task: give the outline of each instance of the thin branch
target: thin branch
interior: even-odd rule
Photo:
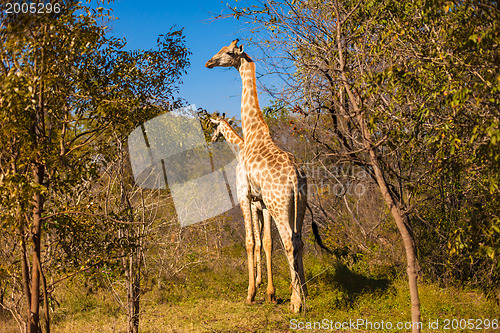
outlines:
[[[42,220],[50,219],[56,216],[62,215],[73,214],[89,216],[97,218],[101,218],[109,220],[116,223],[123,224],[144,224],[148,222],[132,222],[120,220],[111,217],[107,215],[101,214],[95,214],[86,212],[78,211],[63,211],[65,212],[60,212],[49,215],[42,217]]]

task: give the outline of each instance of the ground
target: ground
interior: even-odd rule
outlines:
[[[351,267],[319,258],[312,252],[305,257],[310,295],[306,302],[306,313],[292,314],[289,310],[290,289],[284,260],[277,258],[276,281],[278,305],[265,304],[265,286],[260,286],[256,305],[246,305],[246,272],[244,260],[239,261],[229,269],[220,264],[195,266],[181,278],[175,278],[156,286],[141,298],[140,332],[294,332],[298,331],[317,332],[323,331],[336,332],[407,332],[403,325],[411,325],[408,321],[410,317],[409,295],[404,277],[363,274],[360,265]],[[422,282],[419,286],[423,332],[498,332],[500,307],[492,301],[486,299],[480,291],[464,289],[458,286],[444,287],[434,283]],[[126,332],[127,318],[112,292],[105,288],[90,292],[74,281],[60,290],[59,302],[52,313],[52,332],[70,333],[91,332]],[[1,332],[18,332],[16,323],[4,315],[0,327]],[[123,292],[116,288],[118,295]]]

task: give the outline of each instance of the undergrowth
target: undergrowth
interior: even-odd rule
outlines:
[[[374,323],[388,323],[407,322],[411,316],[409,292],[404,276],[398,276],[392,267],[375,267],[368,262],[347,263],[310,253],[305,258],[306,276],[309,294],[305,313],[293,314],[289,312],[290,286],[288,267],[280,250],[274,256],[275,285],[277,291],[278,305],[265,304],[265,274],[257,296],[257,304],[250,306],[245,304],[247,284],[246,265],[244,260],[225,259],[193,266],[180,275],[157,284],[141,298],[140,332],[285,332],[316,323],[316,331],[321,331],[318,325],[364,321]],[[120,300],[125,299],[125,291],[118,282],[95,290],[75,280],[63,286],[55,297],[52,318],[54,332],[126,332],[126,315]],[[449,330],[428,330],[429,322],[457,319],[498,319],[499,306],[486,298],[477,290],[440,286],[430,282],[422,282],[419,286],[423,331],[451,331]],[[4,313],[1,332],[17,331],[16,325]],[[361,329],[357,331],[393,332],[406,330],[388,329]]]

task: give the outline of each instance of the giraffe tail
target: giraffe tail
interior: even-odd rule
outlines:
[[[294,233],[297,234],[297,221],[298,213],[297,209],[298,205],[298,197],[299,187],[298,176],[295,180],[294,189]]]
[[[299,197],[299,184],[298,180],[295,180],[296,182],[295,186],[293,188],[293,202],[295,206],[294,211],[293,227],[293,231],[296,235],[297,231],[297,204]]]
[[[306,201],[306,206],[311,214],[311,221],[313,234],[317,243],[320,247],[321,249],[326,251],[327,253],[331,254],[333,253],[329,248],[324,245],[320,235],[319,232],[317,223],[314,220],[314,215],[312,210],[307,202]]]

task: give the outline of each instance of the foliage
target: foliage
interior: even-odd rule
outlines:
[[[423,263],[424,269],[436,273],[439,278],[453,277],[479,285],[489,292],[494,292],[498,282],[500,231],[498,227],[498,169],[499,153],[496,135],[499,124],[499,85],[500,75],[498,45],[500,38],[500,10],[497,4],[480,1],[426,3],[425,1],[403,6],[390,2],[381,9],[391,13],[398,13],[387,17],[390,27],[382,36],[386,45],[384,56],[393,55],[391,65],[373,77],[377,87],[391,94],[395,104],[406,106],[412,112],[403,118],[406,122],[416,124],[403,138],[412,142],[412,146],[424,147],[421,163],[427,167],[420,170],[421,178],[413,183],[415,198],[414,204],[417,228],[420,234],[422,254],[429,262],[440,262],[447,265],[445,271]],[[398,130],[395,134],[394,141],[398,139],[404,131]],[[436,252],[436,246],[443,250]]]
[[[63,1],[60,12],[34,16],[29,13],[7,14],[2,10],[0,37],[1,47],[0,87],[0,205],[1,237],[7,251],[2,259],[2,269],[8,272],[8,279],[1,281],[20,299],[21,290],[29,298],[29,294],[36,295],[26,305],[34,315],[29,330],[37,330],[39,281],[41,277],[45,302],[55,285],[45,286],[46,275],[56,281],[80,272],[102,269],[103,265],[117,270],[116,259],[124,254],[124,250],[137,243],[118,232],[121,221],[127,221],[127,210],[107,201],[106,174],[115,167],[114,162],[128,133],[137,125],[180,104],[173,96],[189,62],[182,30],[172,30],[159,37],[157,50],[139,51],[124,51],[125,41],[108,36],[106,23],[111,17],[108,10],[101,7],[93,8],[74,1]],[[19,315],[22,307],[17,299],[10,309]],[[31,265],[28,259],[32,252],[33,258]],[[48,268],[43,275],[42,267]]]

